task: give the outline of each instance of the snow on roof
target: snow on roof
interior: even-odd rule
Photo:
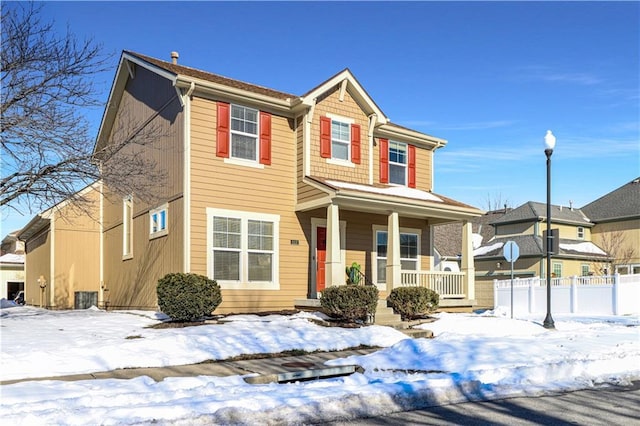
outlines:
[[[397,196],[427,201],[443,202],[442,199],[428,192],[408,187],[400,186],[377,187],[366,185],[331,180],[327,180],[326,183],[332,186],[340,188],[380,194],[392,196]]]
[[[8,263],[23,264],[25,261],[25,256],[20,254],[10,253],[8,253],[0,257],[0,263]]]
[[[603,255],[607,255],[608,254],[591,242],[583,242],[581,243],[574,243],[570,244],[564,243],[560,243],[559,246],[562,250],[578,252],[583,253]]]
[[[504,242],[498,242],[488,246],[481,247],[473,251],[473,255],[476,256],[484,255],[502,247],[504,244]]]

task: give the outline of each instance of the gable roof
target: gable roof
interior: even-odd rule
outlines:
[[[640,218],[640,176],[624,185],[588,204],[581,208],[590,220],[595,223],[619,220],[624,219]]]
[[[508,212],[500,218],[493,221],[489,224],[496,225],[501,225],[513,223],[530,222],[534,222],[546,220],[546,203],[529,201],[524,204]],[[593,223],[589,219],[581,210],[576,208],[551,205],[551,222],[577,225],[581,226],[592,227]]]
[[[529,234],[525,235],[498,236],[474,250],[474,258],[478,260],[487,260],[495,258],[503,258],[503,246],[508,241],[513,241],[518,245],[519,249],[520,257],[542,257],[546,254],[544,253],[542,237],[536,235]],[[553,257],[584,259],[598,259],[602,260],[610,258],[608,254],[594,243],[589,241],[565,239],[561,238],[559,244],[560,252]]]

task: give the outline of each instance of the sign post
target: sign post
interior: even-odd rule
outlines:
[[[510,262],[511,268],[511,304],[511,317],[513,320],[514,288],[513,290],[514,273],[514,262],[518,259],[519,255],[519,247],[514,241],[510,240],[505,243],[503,250],[503,255],[506,261]]]

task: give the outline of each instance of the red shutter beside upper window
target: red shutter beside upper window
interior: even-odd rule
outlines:
[[[228,103],[217,102],[217,135],[216,156],[221,157],[228,158],[229,156],[230,121],[230,107]]]
[[[260,164],[269,165],[271,164],[271,114],[260,111],[260,137],[259,146]]]
[[[320,154],[322,158],[331,158],[331,119],[327,117],[320,117]]]
[[[389,173],[388,158],[389,150],[388,143],[388,139],[383,139],[379,139],[380,159],[380,183],[389,183]]]
[[[352,124],[351,127],[351,161],[356,164],[361,164],[361,138],[360,125]]]
[[[408,186],[412,188],[416,188],[416,147],[412,145],[408,145]]]

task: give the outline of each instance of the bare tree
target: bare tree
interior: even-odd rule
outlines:
[[[627,245],[625,235],[623,231],[613,231],[599,234],[595,239],[596,244],[609,255],[609,261],[604,264],[608,274],[614,273],[614,267],[617,265],[622,265],[629,264],[631,260],[636,256],[635,248],[631,245]],[[602,268],[603,264],[599,264],[599,267]]]
[[[502,193],[494,194],[487,193],[487,195],[483,207],[488,211],[494,211],[503,209],[505,210],[511,207],[511,202],[506,198],[503,199]]]
[[[0,131],[2,151],[2,169],[0,181],[0,206],[16,209],[25,208],[30,212],[38,211],[64,200],[72,199],[83,202],[77,193],[79,189],[101,179],[116,193],[135,193],[139,198],[149,194],[149,177],[154,174],[154,160],[133,149],[123,149],[125,145],[149,143],[158,137],[158,128],[148,120],[142,123],[120,122],[114,142],[94,155],[94,143],[89,134],[89,122],[83,114],[90,108],[100,106],[93,82],[96,74],[106,70],[110,56],[103,55],[101,46],[90,39],[80,41],[68,30],[62,34],[56,33],[52,23],[43,23],[39,15],[42,7],[31,4],[3,4],[2,10],[1,81],[2,85]],[[120,166],[108,174],[103,174],[100,165],[109,162]],[[146,176],[140,184],[135,178],[140,176]]]

